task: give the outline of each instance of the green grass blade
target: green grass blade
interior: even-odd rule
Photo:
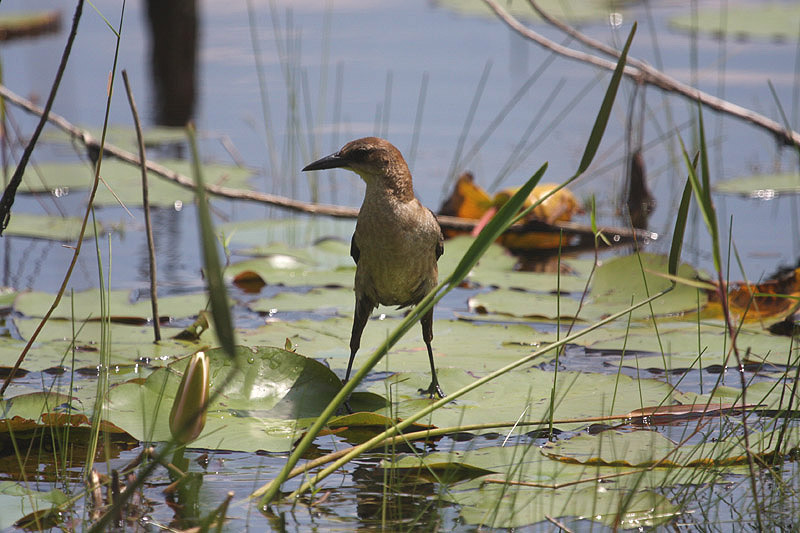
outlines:
[[[217,335],[221,346],[229,356],[233,359],[235,345],[232,319],[221,269],[217,247],[217,242],[212,223],[198,153],[194,126],[190,124],[187,128],[187,132],[192,156],[192,165],[194,178],[197,185],[196,190],[197,207],[206,280],[208,286],[211,310]]]
[[[692,193],[692,186],[690,180],[687,179],[677,214],[669,256],[668,265],[668,274],[675,276],[677,273],[677,269],[679,264],[688,216],[688,212]],[[697,155],[693,163],[692,168],[696,167],[697,163]]]
[[[598,149],[606,127],[615,99],[618,88],[622,78],[628,52],[637,28],[637,23],[634,22],[630,33],[621,53],[596,119],[579,166],[578,173],[583,173],[590,165]]]

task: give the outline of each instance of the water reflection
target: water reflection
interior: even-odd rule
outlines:
[[[175,0],[168,2],[162,2],[158,0],[147,0],[147,20],[151,36],[151,70],[154,98],[154,122],[159,125],[170,126],[183,126],[193,117],[196,95],[197,49],[197,32],[198,14],[196,0]]]

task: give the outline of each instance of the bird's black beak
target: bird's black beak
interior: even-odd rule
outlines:
[[[309,164],[302,169],[302,171],[307,171],[320,170],[345,167],[349,162],[346,158],[342,157],[339,152],[329,155]]]

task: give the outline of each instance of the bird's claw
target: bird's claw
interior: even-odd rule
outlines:
[[[436,396],[439,398],[444,398],[445,396],[441,388],[437,382],[432,382],[427,389],[421,389],[423,388],[418,389],[418,393],[422,395],[428,395],[429,398],[432,399]]]

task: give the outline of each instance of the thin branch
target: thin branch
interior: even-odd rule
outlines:
[[[652,85],[668,92],[673,92],[704,105],[712,109],[746,121],[773,134],[778,141],[789,146],[800,146],[800,133],[784,127],[777,122],[751,110],[705,92],[677,80],[652,67],[644,61],[629,57],[623,73],[637,82]],[[522,36],[546,48],[569,58],[578,60],[608,70],[612,70],[617,66],[614,62],[583,52],[566,47],[554,42],[525,26],[501,7],[495,0],[483,0],[503,22]],[[610,48],[584,35],[576,29],[559,21],[556,26],[582,42],[604,53],[616,57],[617,52],[611,54]],[[551,16],[544,19],[552,24],[554,20]],[[542,11],[529,0],[537,11]]]
[[[211,184],[205,184],[206,192],[217,196],[271,205],[297,212],[341,218],[357,218],[359,209],[350,207],[306,202],[267,193],[237,189]],[[590,227],[578,223],[557,221],[551,224],[539,221],[531,221],[524,224],[515,224],[507,230],[513,233],[523,233],[528,231],[559,232],[593,239],[594,233]],[[55,113],[50,113],[47,120],[92,151],[100,151],[100,143],[87,131],[77,127],[61,116]],[[193,180],[151,160],[145,160],[144,166],[149,172],[193,191],[196,186]],[[43,110],[0,83],[0,96],[4,97],[11,103],[33,114],[40,115]],[[639,239],[658,239],[658,234],[649,231],[637,230],[632,231],[626,228],[603,227],[602,231],[608,235],[618,235],[622,240]],[[445,215],[437,217],[443,229],[471,232],[478,221]],[[142,162],[137,155],[106,142],[103,147],[104,153],[133,165],[142,166]]]
[[[154,342],[159,342],[161,337],[157,295],[157,275],[154,240],[151,221],[149,200],[148,179],[145,165],[140,165],[142,181],[142,197],[149,258],[150,282],[150,293],[153,318]],[[143,135],[137,108],[129,82],[126,70],[121,70],[134,122],[138,144],[139,156],[141,161],[147,161]]]

